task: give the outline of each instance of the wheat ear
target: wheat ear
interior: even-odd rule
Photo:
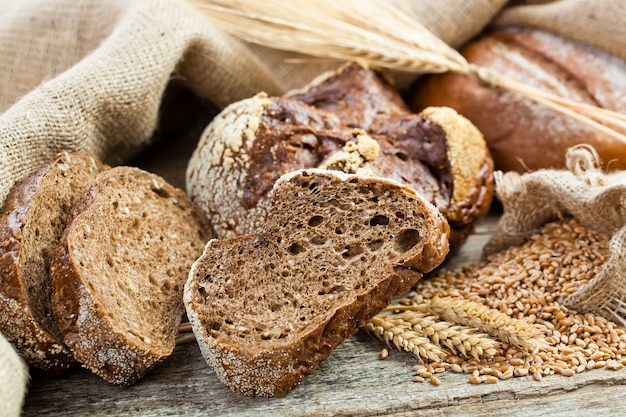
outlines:
[[[190,0],[190,3],[222,29],[246,41],[278,49],[293,51],[319,57],[359,62],[373,66],[417,73],[432,73],[455,72],[469,76],[488,86],[517,93],[585,123],[618,140],[626,142],[626,137],[609,126],[626,129],[626,116],[595,106],[583,104],[548,93],[501,74],[491,69],[470,64],[465,58],[414,19],[410,19],[402,8],[385,0],[315,0],[291,0],[287,2],[276,0]]]
[[[447,297],[435,297],[427,304],[430,310],[445,320],[465,325],[477,329],[493,336],[507,343],[524,349],[532,353],[535,349],[543,350],[548,349],[548,344],[539,328],[527,322],[513,318],[497,310],[488,307],[482,304],[462,299],[455,299]]]
[[[484,333],[479,333],[472,329],[441,320],[436,317],[417,311],[406,311],[392,317],[392,320],[404,321],[410,325],[412,330],[429,338],[431,342],[438,346],[449,350],[454,353],[458,353],[467,358],[472,357],[478,360],[484,357],[493,357],[497,355],[498,351],[499,343]]]
[[[409,323],[399,323],[389,319],[384,316],[378,315],[367,321],[362,329],[367,333],[379,340],[384,341],[389,346],[393,346],[398,349],[413,353],[417,357],[423,361],[440,362],[446,359],[446,353],[439,347],[430,342],[428,338],[422,336],[411,330]]]

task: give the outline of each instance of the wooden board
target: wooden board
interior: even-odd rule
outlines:
[[[515,378],[493,384],[468,384],[468,374],[440,373],[441,386],[414,382],[415,373],[410,369],[418,361],[409,354],[392,350],[385,360],[379,359],[379,352],[384,345],[360,333],[337,348],[325,362],[298,387],[286,396],[272,399],[250,398],[235,394],[223,386],[204,361],[195,343],[178,346],[172,356],[134,386],[123,388],[112,386],[86,371],[79,369],[60,377],[33,375],[22,416],[173,416],[222,416],[266,416],[331,416],[344,415],[367,416],[379,415],[462,416],[626,416],[626,400],[622,397],[626,386],[626,369],[615,371],[603,369],[590,371],[570,377],[551,375],[538,382],[531,377]],[[482,246],[495,226],[497,218],[491,216],[482,221],[475,233],[447,267],[451,268],[478,260]]]

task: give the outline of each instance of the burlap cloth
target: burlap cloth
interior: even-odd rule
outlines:
[[[59,151],[88,151],[111,164],[132,163],[131,159],[157,140],[167,145],[167,150],[143,161],[157,173],[184,169],[186,153],[181,151],[180,136],[192,137],[191,148],[211,113],[229,103],[252,95],[262,90],[274,95],[303,85],[315,76],[338,63],[311,60],[305,64],[286,64],[284,58],[289,54],[241,43],[218,30],[183,0],[5,0],[0,3],[0,178],[0,203],[15,182],[47,161]],[[626,37],[626,5],[620,0],[595,1],[589,0],[532,1],[514,2],[507,6],[505,0],[407,0],[412,18],[418,20],[451,46],[459,47],[487,26],[510,23],[535,25],[584,41],[626,58],[622,42]],[[172,177],[175,184],[180,187],[181,175]],[[411,77],[404,77],[397,85],[410,81]],[[179,124],[188,128],[186,133],[177,128]],[[190,117],[201,121],[190,124]]]

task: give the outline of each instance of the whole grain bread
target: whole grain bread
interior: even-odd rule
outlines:
[[[52,286],[49,269],[56,247],[65,227],[67,218],[73,206],[84,194],[98,173],[107,168],[101,163],[89,155],[61,153],[46,166],[19,182],[8,195],[0,219],[0,323],[0,330],[16,347],[29,364],[51,373],[61,372],[77,364],[64,342],[52,313],[51,298]]]
[[[205,244],[212,235],[205,216],[187,197],[184,192],[171,186],[160,177],[136,168],[122,166],[113,168],[99,175],[81,201],[76,205],[57,249],[51,268],[53,286],[52,307],[64,341],[81,364],[109,382],[122,385],[132,384],[173,351],[178,327],[184,311],[182,292],[191,265],[200,255]]]
[[[294,388],[326,358],[334,348],[356,332],[366,321],[415,284],[425,272],[432,270],[443,261],[448,251],[449,226],[441,213],[414,190],[393,180],[349,174],[329,170],[307,169],[284,175],[276,182],[272,195],[272,207],[266,223],[254,234],[209,242],[202,256],[194,263],[185,287],[184,300],[188,316],[204,357],[220,379],[235,392],[251,396],[280,396]]]
[[[365,133],[379,144],[379,152],[372,158],[366,155],[359,156],[375,174],[402,182],[420,192],[446,216],[452,230],[451,245],[458,248],[477,220],[489,209],[493,194],[493,163],[484,138],[472,123],[450,108],[431,108],[419,114],[411,113],[401,97],[379,73],[357,64],[349,64],[336,71],[324,74],[304,88],[281,97],[269,97],[263,93],[232,104],[222,111],[205,130],[187,167],[187,191],[193,201],[210,215],[220,239],[254,232],[265,221],[270,205],[270,192],[275,181],[283,174],[302,168],[326,168],[353,172],[344,165],[328,163],[347,147],[353,145]]]

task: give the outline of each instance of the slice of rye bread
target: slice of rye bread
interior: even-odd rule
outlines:
[[[431,204],[410,188],[392,180],[309,168],[284,175],[277,182],[274,188],[270,216],[258,233],[209,242],[202,256],[194,264],[185,287],[184,298],[187,313],[204,357],[222,381],[235,392],[251,396],[280,396],[290,391],[341,343],[356,332],[366,321],[385,307],[396,297],[408,290],[426,273],[441,263],[447,254],[449,227],[443,215]]]
[[[169,185],[159,176],[131,167],[115,167],[99,175],[82,200],[76,205],[58,247],[51,268],[53,284],[52,305],[54,314],[66,344],[81,364],[110,383],[121,385],[131,385],[155,365],[171,354],[184,308],[182,299],[183,287],[192,264],[201,254],[205,244],[213,235],[205,216],[187,197],[184,192]]]
[[[70,351],[62,342],[63,338],[53,317],[51,303],[52,285],[48,270],[56,247],[65,227],[67,218],[73,206],[84,194],[98,173],[107,167],[90,155],[61,153],[49,164],[25,178],[14,187],[6,199],[0,220],[0,330],[16,347],[27,363],[50,373],[60,373],[77,364]]]

